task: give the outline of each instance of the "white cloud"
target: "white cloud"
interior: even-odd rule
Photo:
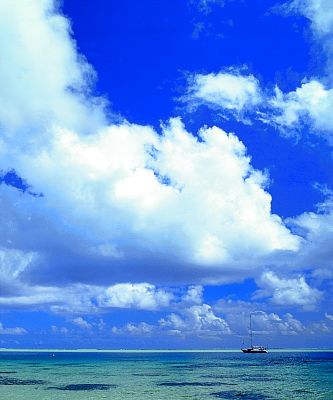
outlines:
[[[225,0],[189,0],[190,4],[192,4],[197,7],[197,9],[205,14],[210,14],[208,13],[212,12],[213,6],[216,6],[223,7],[225,3]]]
[[[316,213],[312,212],[304,213],[297,217],[290,219],[289,223],[293,230],[300,233],[305,239],[303,246],[300,248],[297,260],[294,260],[295,265],[299,268],[309,268],[309,266],[315,266],[314,277],[321,280],[332,280],[333,276],[332,271],[332,265],[333,249],[331,244],[333,239],[333,211],[331,203],[329,199],[327,206],[325,205],[324,209]]]
[[[333,119],[331,111],[333,104],[333,89],[326,89],[324,85],[317,80],[312,80],[305,83],[294,91],[284,94],[277,88],[274,98],[271,98],[270,102],[274,111],[270,121],[274,123],[279,127],[286,130],[291,129],[299,130],[303,124],[309,124],[313,132],[322,135],[326,135],[327,139],[331,141],[331,137],[333,130]]]
[[[106,324],[102,318],[100,318],[97,323],[97,328],[101,331],[103,331],[106,326]]]
[[[269,115],[266,121],[276,123],[278,127],[285,132],[295,129],[300,130],[303,125],[309,125],[313,133],[323,136],[332,144],[332,140],[333,122],[331,110],[333,105],[332,72],[332,68],[331,61],[333,53],[333,38],[332,34],[333,22],[333,15],[332,2],[329,0],[293,0],[282,5],[281,9],[287,13],[300,14],[310,20],[314,43],[317,47],[316,49],[321,55],[325,55],[327,62],[323,69],[320,77],[305,78],[301,86],[288,93],[283,93],[277,88],[275,97],[268,99],[273,115]]]
[[[252,120],[259,120],[265,123],[273,125],[286,135],[298,135],[304,126],[309,126],[312,133],[325,137],[332,145],[333,120],[331,110],[333,106],[332,72],[333,38],[332,32],[333,24],[333,12],[331,0],[291,0],[275,8],[287,14],[300,14],[310,20],[314,43],[319,45],[316,51],[326,55],[327,62],[322,71],[321,77],[304,77],[302,84],[291,92],[283,93],[277,86],[273,95],[269,90],[261,88],[258,80],[252,75],[247,75],[232,67],[226,72],[202,74],[193,75],[189,81],[188,93],[181,100],[187,102],[193,107],[204,104],[225,114],[229,111],[236,118],[250,124]]]
[[[319,334],[317,333],[325,334],[329,334],[332,332],[332,328],[328,326],[327,325],[325,322],[321,322],[319,323],[315,323],[311,324],[310,328],[310,333],[313,334]]]
[[[72,318],[71,323],[83,329],[90,329],[92,328],[92,324],[91,324],[83,318],[81,317],[77,317],[73,319]]]
[[[0,244],[3,258],[1,278],[6,291],[0,299],[1,306],[49,307],[56,312],[96,310],[94,299],[98,298],[102,307],[120,306],[157,309],[170,301],[170,294],[147,284],[131,284],[105,289],[116,282],[170,282],[170,274],[175,282],[219,282],[256,274],[265,258],[280,251],[296,251],[300,240],[286,228],[281,218],[271,213],[271,198],[266,188],[267,176],[252,167],[244,145],[237,137],[216,127],[201,129],[197,136],[187,131],[179,118],[173,119],[159,133],[150,127],[126,123],[107,125],[103,107],[89,92],[94,72],[78,53],[71,35],[68,20],[56,10],[51,0],[15,2],[1,1],[0,28],[4,43],[0,51],[0,106],[1,171],[14,169],[41,197],[31,195],[2,184],[0,188],[0,216]],[[261,101],[258,83],[254,77],[221,73],[197,79],[198,91],[209,100],[216,97],[228,109],[238,112]],[[224,95],[218,95],[209,79],[215,79]],[[199,302],[200,294],[193,289],[192,302]]]
[[[135,284],[127,283],[118,284],[108,287],[103,294],[98,297],[98,305],[101,307],[134,308],[139,309],[153,310],[168,306],[173,297],[172,293],[162,289],[158,289],[153,285],[146,283]]]
[[[333,321],[333,315],[329,314],[330,313],[325,313],[325,318],[326,318],[331,321]]]
[[[35,252],[26,252],[15,249],[12,249],[4,247],[0,248],[0,292],[3,296],[7,295],[8,296],[16,294],[16,295],[20,293],[21,288],[18,282],[20,278],[20,276],[29,265],[35,260],[36,256]]]
[[[124,255],[123,253],[118,250],[116,246],[112,244],[107,243],[105,244],[101,244],[91,248],[92,252],[98,255],[104,256],[105,257],[109,257],[119,259],[123,257]]]
[[[59,313],[101,312],[109,307],[116,307],[155,310],[172,305],[172,292],[157,287],[156,283],[182,283],[231,281],[258,274],[267,259],[271,260],[279,254],[298,251],[300,240],[287,229],[282,219],[271,212],[271,197],[267,190],[267,178],[264,173],[253,168],[245,147],[237,137],[216,127],[201,129],[198,135],[188,132],[178,117],[173,119],[158,132],[152,128],[128,123],[112,124],[106,121],[103,101],[92,96],[90,91],[95,72],[77,51],[71,35],[68,20],[56,10],[51,0],[14,2],[5,0],[0,5],[0,31],[4,45],[0,50],[0,169],[5,172],[14,168],[41,197],[33,196],[2,184],[0,188],[0,262],[1,306],[49,310]],[[240,118],[246,112],[261,105],[263,97],[257,78],[234,71],[194,76],[187,98],[195,104],[204,103],[224,108]],[[217,315],[213,307],[202,303],[202,286],[192,286],[183,297],[180,310],[170,314],[155,329],[147,324],[129,324],[119,329],[134,334],[147,333],[160,329],[185,335],[216,335],[230,333],[231,329],[227,320]],[[330,120],[324,118],[330,107],[331,91],[313,79],[291,94],[276,95],[274,109],[280,112],[280,125],[297,123],[304,115],[325,129]],[[308,285],[303,278],[279,278],[272,273],[264,282],[264,289],[275,303],[310,306],[320,299],[320,293]],[[331,229],[318,215],[320,228],[309,228],[309,237],[319,238],[318,232]],[[80,316],[72,321],[87,330],[92,325]],[[22,328],[4,328],[1,324],[0,331],[26,333]],[[305,226],[308,215],[304,215],[294,223]],[[292,324],[292,317],[286,317],[281,324]]]
[[[186,101],[195,106],[202,104],[206,104],[212,107],[219,107],[219,108],[239,113],[247,109],[251,109],[261,103],[262,97],[259,82],[253,75],[242,75],[235,70],[230,72],[225,72],[205,74],[197,74],[191,77],[188,93],[182,100]]]
[[[52,333],[57,334],[67,335],[69,333],[69,329],[65,327],[57,327],[56,325],[52,325],[51,328]]]
[[[214,310],[224,315],[224,317],[231,330],[241,336],[248,337],[249,333],[249,316],[252,315],[252,327],[255,335],[297,335],[308,332],[309,328],[291,314],[287,313],[283,315],[272,312],[271,313],[272,305],[268,303],[256,302],[254,301],[248,302],[240,300],[220,299],[214,306]],[[256,341],[260,342],[260,339],[256,337]]]
[[[67,285],[65,287],[53,286],[36,286],[24,284],[18,280],[8,293],[2,292],[0,298],[0,306],[3,308],[31,308],[35,310],[48,310],[60,314],[81,314],[86,313],[91,314],[104,313],[111,308],[128,308],[140,310],[159,310],[167,308],[182,307],[195,304],[201,304],[202,300],[202,286],[189,286],[183,296],[174,289],[158,287],[152,284],[144,283],[121,283],[110,286],[102,286],[77,284]],[[98,328],[103,329],[104,320],[100,320]],[[74,320],[79,323],[82,317],[78,317]]]
[[[253,330],[255,334],[271,334],[276,333],[284,335],[297,335],[305,332],[306,330],[305,326],[298,320],[294,318],[292,314],[287,313],[282,317],[275,313],[268,313],[261,311],[262,312],[257,312],[252,316],[253,326]]]
[[[173,120],[164,130],[164,136],[158,136],[151,128],[132,125],[111,126],[93,136],[81,137],[75,133],[64,130],[56,130],[50,137],[49,149],[32,155],[27,152],[15,158],[16,169],[45,197],[33,198],[1,185],[2,201],[7,204],[8,213],[2,216],[4,223],[18,224],[12,239],[14,247],[24,240],[42,253],[44,268],[55,261],[58,253],[52,254],[49,250],[53,241],[65,257],[68,253],[69,258],[63,265],[78,257],[90,258],[95,269],[91,276],[96,276],[98,264],[118,265],[127,258],[129,269],[139,253],[149,264],[156,258],[165,259],[167,254],[175,259],[175,264],[188,263],[207,265],[216,265],[223,272],[223,266],[255,259],[277,250],[297,250],[298,238],[290,233],[277,215],[271,214],[271,197],[265,190],[265,176],[252,168],[244,146],[233,134],[227,134],[218,128],[203,129],[200,133],[201,142],[187,132],[179,120]],[[163,266],[153,272],[163,275]],[[32,237],[29,233],[33,228],[38,235]],[[136,269],[137,273],[144,275],[144,269]],[[66,275],[70,280],[70,271],[66,270]],[[16,209],[10,210],[14,202]],[[29,222],[23,215],[29,215]],[[75,255],[72,249],[75,242]]]
[[[263,273],[257,282],[262,289],[256,293],[255,298],[270,297],[272,302],[278,305],[298,305],[310,308],[315,306],[321,298],[322,294],[318,289],[312,288],[306,283],[304,276],[300,276],[295,278],[279,278],[275,273],[268,271]]]
[[[240,304],[236,305],[237,311],[230,311],[230,305],[225,309],[224,318],[217,316],[212,307],[207,304],[203,304],[182,309],[170,314],[165,317],[160,319],[159,325],[153,325],[142,322],[138,324],[129,323],[121,327],[113,327],[112,332],[116,334],[158,335],[165,334],[173,335],[181,337],[201,337],[206,339],[213,338],[221,338],[225,335],[235,334],[246,337],[249,334],[248,327],[249,310],[253,310],[253,303],[243,304],[240,310]],[[313,323],[308,326],[306,326],[299,320],[289,313],[282,315],[275,313],[263,311],[251,311],[252,315],[252,324],[253,332],[259,342],[258,336],[263,335],[285,336],[292,335],[292,336],[312,333],[322,325],[322,323]]]
[[[267,93],[263,94],[258,81],[252,75],[247,76],[228,74],[209,74],[205,75],[196,75],[193,82],[189,88],[189,95],[183,97],[182,101],[187,101],[192,106],[203,104],[221,111],[226,110],[233,110],[237,111],[236,119],[240,115],[245,123],[248,117],[273,125],[288,135],[299,132],[304,125],[309,125],[313,133],[323,136],[332,142],[333,120],[331,110],[333,106],[333,89],[327,87],[317,79],[309,79],[293,91],[284,94],[277,86],[274,93]]]
[[[98,100],[92,99],[88,102],[85,96],[94,78],[94,71],[77,52],[75,43],[71,36],[70,21],[58,12],[52,0],[37,1],[31,0],[16,2],[9,0],[2,0],[1,5],[0,22],[3,45],[1,49],[0,78],[1,84],[0,107],[0,126],[8,135],[6,139],[16,141],[19,137],[24,140],[22,145],[31,140],[31,135],[40,135],[47,139],[48,127],[54,123],[78,129],[89,131],[105,121],[101,107],[97,106]]]
[[[280,315],[274,312],[259,311],[260,303],[247,303],[243,301],[220,300],[218,304],[214,309],[221,309],[224,315],[224,318],[217,316],[212,307],[206,304],[181,309],[160,319],[158,324],[149,324],[144,322],[136,323],[128,323],[119,327],[114,326],[111,331],[113,334],[126,336],[128,335],[158,337],[165,335],[170,335],[182,338],[196,337],[208,340],[219,339],[231,334],[248,340],[249,336],[249,314],[252,313],[252,327],[255,344],[265,344],[268,339],[272,343],[281,340],[281,336],[299,336],[330,333],[333,329],[326,322],[331,320],[304,323],[290,313]]]
[[[89,285],[76,284],[64,287],[58,286],[40,286],[23,283],[19,279],[12,287],[9,293],[1,292],[0,301],[1,308],[6,309],[21,309],[48,310],[57,313],[93,313],[97,311],[97,307],[94,300],[104,289]],[[16,289],[15,293],[12,289]]]
[[[187,292],[183,295],[181,300],[186,304],[202,304],[203,302],[203,287],[199,285],[193,285],[188,287]]]
[[[148,335],[149,336],[155,331],[155,327],[144,322],[141,322],[137,324],[132,323],[128,323],[121,327],[117,327],[115,326],[111,328],[111,332],[116,335],[129,335],[140,336],[144,336]]]
[[[27,332],[24,328],[20,327],[10,328],[5,328],[1,322],[0,323],[0,335],[22,335],[27,333]]]
[[[303,15],[311,21],[312,27],[313,32],[317,35],[322,36],[332,33],[333,23],[333,12],[331,0],[293,0],[284,7],[290,12],[294,12],[299,13]]]
[[[86,313],[90,314],[103,313],[112,308],[130,308],[140,310],[157,310],[181,306],[182,307],[195,304],[201,304],[203,287],[199,286],[189,286],[183,294],[175,289],[158,287],[152,284],[146,283],[121,283],[110,286],[100,286],[85,284],[71,284],[61,287],[61,285],[53,286],[42,286],[27,284],[18,279],[10,282],[9,287],[6,287],[9,281],[4,280],[1,281],[4,286],[0,296],[0,306],[5,309],[12,308],[21,309],[48,310],[60,314],[81,314]],[[80,316],[73,321],[78,323],[83,320]],[[99,328],[103,329],[103,320],[100,320]]]
[[[180,310],[181,315],[174,313],[169,314],[166,318],[162,318],[159,322],[160,326],[168,331],[169,333],[184,336],[192,335],[201,336],[219,336],[232,333],[226,321],[220,317],[216,316],[211,306],[204,304],[200,305],[196,305]]]
[[[19,292],[11,293],[1,293],[0,300],[0,306],[7,308],[32,308],[36,310],[49,310],[55,313],[93,313],[104,312],[109,308],[129,308],[145,310],[155,310],[168,307],[175,298],[173,292],[170,290],[158,288],[151,284],[145,283],[133,284],[129,283],[123,284],[117,284],[110,286],[100,286],[76,284],[64,287],[52,286],[36,286],[21,284],[18,280],[15,287],[21,288]],[[71,322],[79,324],[82,320],[82,317],[77,317]]]

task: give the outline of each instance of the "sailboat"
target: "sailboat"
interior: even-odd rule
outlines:
[[[261,346],[257,346],[253,345],[253,341],[252,322],[252,314],[250,314],[250,331],[251,347],[247,348],[243,348],[241,349],[243,353],[268,353],[267,347]]]

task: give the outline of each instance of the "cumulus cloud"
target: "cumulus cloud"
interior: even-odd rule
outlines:
[[[210,306],[206,304],[201,304],[188,307],[181,307],[175,312],[169,314],[165,317],[160,319],[157,324],[148,324],[144,322],[136,323],[128,323],[120,327],[113,326],[111,330],[112,334],[120,335],[157,336],[162,334],[173,335],[181,337],[185,337],[220,338],[224,335],[228,335],[232,332],[224,319],[216,315]]]
[[[331,321],[333,321],[333,315],[329,314],[330,313],[325,313],[325,318],[326,318]]]
[[[328,334],[332,333],[332,328],[328,326],[325,322],[321,322],[317,323],[314,323],[310,325],[309,332],[312,334]]]
[[[96,296],[106,289],[88,285],[77,284],[71,285],[67,285],[63,287],[59,286],[41,286],[24,283],[17,281],[14,287],[19,288],[15,293],[1,293],[0,300],[0,305],[2,309],[21,309],[44,310],[51,311],[55,313],[97,313]]]
[[[278,333],[284,335],[297,335],[305,332],[306,330],[305,326],[291,314],[287,313],[282,317],[275,313],[257,312],[253,316],[253,327],[254,333],[261,334],[269,334]]]
[[[0,321],[0,335],[20,335],[27,334],[27,332],[24,328],[20,327],[8,328],[4,327],[2,323]]]
[[[2,308],[25,308],[77,315],[70,321],[82,329],[104,329],[104,322],[90,323],[80,314],[104,312],[111,308],[158,310],[169,307],[168,314],[155,325],[129,323],[112,329],[113,334],[147,335],[165,333],[183,336],[217,337],[234,331],[230,318],[203,302],[203,286],[193,285],[177,298],[174,292],[159,285],[228,282],[258,275],[266,263],[281,255],[296,253],[303,242],[287,228],[283,220],[272,212],[267,175],[253,168],[244,145],[236,136],[217,127],[203,128],[198,132],[190,133],[179,118],[171,119],[158,130],[124,121],[117,124],[108,121],[104,100],[93,96],[94,71],[76,49],[69,22],[55,6],[53,0],[16,2],[5,0],[0,5],[0,29],[5,45],[0,48],[0,183],[0,304]],[[242,120],[246,113],[261,106],[264,97],[255,76],[231,71],[194,76],[186,99],[194,106],[201,104],[222,108]],[[306,116],[324,125],[324,116],[330,106],[331,91],[315,80],[306,83],[294,94],[277,93],[271,103],[276,112],[276,124],[292,126]],[[260,280],[264,294],[277,304],[310,306],[320,299],[319,291],[310,287],[303,278],[281,278],[271,273]],[[278,332],[302,332],[302,325],[290,315],[265,314],[260,330],[272,331],[274,325]],[[318,237],[323,230],[330,236],[327,222],[319,220],[320,228],[308,227],[308,237]],[[22,178],[20,191],[3,178],[8,172]],[[5,328],[0,323],[0,334],[24,334],[24,328]],[[292,221],[300,227],[307,226],[308,214]],[[54,327],[53,332],[67,334],[66,328]]]
[[[288,93],[283,93],[278,89],[276,89],[276,94],[268,100],[272,108],[269,116],[265,122],[275,123],[284,132],[291,130],[300,130],[304,125],[308,125],[313,133],[323,136],[332,144],[332,134],[333,128],[331,112],[333,99],[331,58],[333,54],[333,37],[332,33],[333,23],[333,12],[330,0],[293,0],[284,4],[281,9],[289,13],[302,15],[308,19],[311,23],[310,27],[313,35],[313,43],[317,46],[316,51],[322,56],[324,55],[326,59],[326,66],[319,77],[305,77],[301,85]]]
[[[243,75],[236,71],[231,70],[230,72],[224,72],[205,74],[198,74],[194,75],[190,78],[187,96],[182,97],[182,101],[189,102],[190,105],[195,107],[202,104],[205,104],[211,107],[217,107],[231,112],[238,115],[247,110],[259,105],[262,100],[262,96],[259,81],[252,75]]]
[[[290,225],[295,232],[299,232],[305,239],[304,243],[300,248],[297,260],[294,260],[294,264],[300,268],[307,268],[310,266],[314,266],[313,277],[320,282],[332,282],[333,278],[332,264],[333,250],[331,245],[333,238],[333,218],[332,199],[328,198],[321,207],[320,205],[317,213],[313,212],[304,213],[289,220]]]
[[[95,113],[89,107],[104,116],[103,109],[89,93],[91,69],[77,52],[68,21],[56,10],[51,0],[40,3],[32,1],[17,4],[7,1],[2,3],[4,23],[2,28],[12,46],[2,49],[3,59],[14,64],[10,69],[6,64],[0,71],[0,80],[6,88],[0,96],[6,106],[0,116],[2,143],[2,167],[4,171],[13,169],[42,197],[32,196],[1,184],[1,202],[7,213],[0,216],[4,227],[11,225],[11,230],[4,229],[4,237],[11,242],[10,248],[20,251],[24,245],[25,254],[37,254],[33,267],[25,268],[24,277],[32,281],[37,279],[45,286],[50,279],[77,281],[85,276],[87,280],[106,275],[106,269],[113,270],[110,279],[124,280],[135,273],[144,278],[146,268],[160,275],[169,275],[169,270],[165,263],[166,258],[180,269],[185,265],[216,265],[223,271],[224,265],[263,256],[276,250],[297,250],[298,239],[290,233],[278,216],[271,213],[271,198],[265,189],[266,181],[264,174],[252,168],[244,146],[235,136],[215,127],[201,129],[199,139],[187,131],[179,119],[172,119],[168,125],[163,126],[161,135],[149,127],[131,124],[107,125],[102,117],[95,119]],[[214,76],[227,93],[225,99],[231,109],[242,109],[249,103],[256,102],[256,80],[251,76],[244,78],[224,74]],[[209,81],[203,81],[201,91],[210,94]],[[76,265],[88,265],[87,270],[78,275]],[[19,86],[11,74],[22,77],[23,84]],[[90,134],[86,133],[87,117],[91,118]],[[33,98],[26,102],[26,94],[31,92]],[[88,267],[94,265],[94,272],[89,274]],[[49,49],[46,64],[44,48]],[[163,264],[157,269],[152,267],[154,263]],[[62,260],[58,263],[60,253]]]
[[[306,326],[298,319],[294,317],[291,313],[279,314],[272,312],[254,310],[257,305],[240,301],[220,300],[218,305],[213,308],[207,304],[203,304],[190,307],[185,307],[167,315],[159,320],[158,324],[148,324],[144,322],[136,323],[128,323],[119,327],[114,326],[111,331],[115,335],[129,335],[157,337],[161,335],[169,335],[180,338],[187,338],[192,337],[203,338],[209,340],[219,340],[232,335],[239,337],[247,337],[249,334],[248,326],[249,322],[249,314],[251,311],[252,317],[252,325],[253,333],[257,336],[261,335],[278,337],[282,336],[293,336],[309,334],[313,334],[316,332],[324,332],[325,322],[315,322]],[[220,317],[214,309],[220,309],[224,316]]]
[[[331,111],[333,103],[333,89],[327,87],[318,79],[305,79],[301,86],[292,91],[283,93],[277,85],[274,92],[263,91],[255,77],[236,74],[212,73],[204,75],[196,75],[189,87],[189,94],[181,99],[187,102],[191,107],[203,104],[211,108],[224,112],[233,111],[233,115],[239,120],[240,116],[243,122],[251,120],[259,120],[264,123],[273,125],[283,133],[289,135],[298,134],[305,125],[309,127],[312,133],[325,137],[330,143],[332,142],[333,122]]]
[[[5,247],[0,248],[0,293],[4,296],[8,296],[16,294],[20,292],[21,288],[18,282],[21,274],[33,261],[35,257],[34,252],[25,252],[20,250],[7,248]]]
[[[124,335],[145,336],[150,336],[156,329],[157,328],[152,325],[148,324],[144,322],[141,322],[137,324],[132,323],[128,323],[121,327],[117,327],[115,326],[111,328],[111,332],[116,335]]]
[[[108,287],[103,294],[98,297],[98,305],[101,307],[134,308],[139,309],[153,310],[168,306],[173,297],[172,293],[162,289],[158,289],[153,285],[145,283],[137,284],[126,283],[122,284],[118,284]]]
[[[313,39],[311,43],[316,45],[316,52],[327,59],[319,76],[305,76],[299,86],[289,92],[283,93],[279,87],[275,87],[275,93],[266,88],[260,87],[259,81],[252,75],[246,75],[232,66],[228,72],[201,74],[193,75],[189,83],[188,95],[181,98],[193,106],[204,104],[211,108],[219,110],[223,115],[227,112],[237,118],[247,122],[253,120],[258,120],[274,126],[287,136],[299,134],[306,125],[312,133],[325,137],[332,145],[333,122],[331,112],[333,102],[332,75],[333,36],[332,32],[333,24],[333,14],[331,0],[292,0],[276,7],[285,14],[297,14],[305,17],[309,20]]]
[[[241,336],[248,336],[249,332],[249,316],[252,315],[252,327],[255,334],[262,335],[297,335],[309,332],[309,327],[289,313],[281,314],[282,313],[271,312],[272,304],[264,302],[254,301],[249,302],[241,300],[221,299],[214,305],[214,310],[224,315],[224,317],[229,326],[232,331]]]
[[[322,83],[317,80],[311,80],[308,82],[304,83],[294,91],[288,93],[284,93],[277,88],[275,92],[275,97],[270,98],[270,102],[273,112],[269,118],[269,122],[274,124],[285,132],[289,130],[298,130],[306,124],[310,126],[312,132],[326,137],[331,142],[331,137],[333,130],[333,121],[331,113],[333,102],[333,89],[327,89]]]
[[[127,283],[117,284],[110,286],[103,286],[76,284],[68,285],[63,287],[51,286],[38,286],[28,285],[16,280],[15,284],[16,292],[12,293],[1,293],[0,298],[0,306],[3,308],[15,308],[20,309],[30,308],[36,310],[47,310],[59,314],[81,314],[86,313],[90,314],[105,313],[111,308],[129,308],[139,310],[156,310],[171,309],[181,307],[186,307],[196,304],[201,304],[203,300],[203,289],[200,285],[190,286],[181,290],[174,288],[168,288],[156,287],[155,285],[146,283]],[[82,322],[82,317],[78,316],[72,322],[78,324]],[[103,329],[104,321],[101,319],[98,324],[99,329]]]
[[[70,333],[69,329],[65,327],[59,327],[55,325],[52,325],[51,328],[52,333],[57,334],[66,335]]]
[[[169,295],[147,284],[140,287],[129,284],[127,298],[119,296],[119,286],[108,287],[120,282],[187,283],[228,281],[251,275],[261,266],[264,258],[278,252],[297,251],[300,239],[289,231],[280,217],[271,213],[271,197],[267,190],[267,178],[264,173],[253,168],[245,147],[237,137],[216,127],[202,129],[197,133],[188,132],[178,117],[163,126],[160,133],[150,127],[123,122],[118,124],[107,122],[103,102],[92,95],[93,70],[77,51],[68,20],[59,11],[51,0],[18,2],[6,0],[1,3],[1,30],[5,45],[1,49],[0,81],[2,89],[0,95],[1,175],[14,170],[32,190],[26,191],[1,183],[0,188],[0,244],[4,257],[2,278],[6,289],[0,300],[2,305],[31,306],[46,304],[57,312],[84,307],[94,311],[97,297],[102,306],[155,307],[168,303]],[[244,77],[221,73],[209,77],[216,80],[225,94],[218,96],[207,78],[201,77],[197,82],[203,97],[218,98],[227,108],[238,112],[258,102],[260,97],[257,82],[253,76]],[[67,303],[60,297],[62,286],[70,299]],[[141,303],[138,299],[139,292],[143,295]]]
[[[183,295],[181,299],[184,304],[202,304],[203,302],[203,287],[200,285],[193,285],[188,288],[186,293]]]
[[[332,33],[333,21],[333,15],[332,4],[330,0],[292,0],[284,5],[284,9],[287,11],[304,15],[307,18],[311,21],[312,29],[315,34],[319,36],[323,36]]]
[[[16,169],[35,187],[43,193],[44,197],[33,197],[2,185],[1,190],[2,201],[7,205],[7,213],[1,216],[5,227],[9,222],[14,228],[10,233],[13,248],[23,242],[38,250],[42,267],[54,269],[55,256],[61,252],[68,279],[78,276],[76,269],[67,268],[70,260],[86,264],[94,264],[94,276],[98,277],[98,265],[118,268],[115,276],[127,273],[122,268],[126,259],[127,270],[133,268],[138,259],[146,259],[149,267],[153,261],[162,264],[159,271],[163,276],[163,260],[174,260],[175,265],[187,263],[200,265],[217,265],[223,272],[223,265],[254,259],[278,250],[297,250],[298,238],[290,233],[278,216],[271,214],[271,198],[265,189],[266,179],[262,173],[252,168],[244,146],[233,134],[227,134],[218,128],[201,129],[199,141],[186,130],[179,120],[173,120],[164,130],[163,136],[158,136],[151,128],[132,125],[111,126],[93,136],[81,137],[77,134],[66,130],[57,130],[51,135],[49,149],[37,154],[32,155],[27,152],[15,158]],[[56,276],[45,271],[39,276],[47,278]],[[138,274],[144,274],[144,269],[136,269]],[[30,235],[31,229],[37,232],[36,236]],[[59,248],[55,255],[52,251],[54,247]],[[155,268],[151,274],[159,272]]]
[[[322,294],[318,289],[312,288],[306,283],[304,276],[300,276],[295,278],[281,278],[271,271],[268,271],[263,273],[258,281],[259,286],[263,289],[256,292],[255,298],[270,297],[272,302],[278,305],[299,305],[305,307],[314,307],[321,298]]]
[[[199,11],[204,13],[205,14],[209,14],[211,11],[212,13],[213,6],[216,6],[223,7],[225,3],[225,0],[189,0],[189,3],[195,6]]]
[[[16,167],[32,184],[43,192],[44,197],[33,201],[33,205],[62,216],[63,221],[82,230],[88,228],[93,238],[112,245],[123,254],[129,254],[130,250],[125,238],[131,238],[131,246],[142,251],[163,252],[162,247],[185,261],[203,263],[219,263],[234,257],[234,252],[241,254],[251,248],[253,254],[261,255],[274,250],[285,249],[293,250],[297,248],[297,238],[292,236],[278,217],[270,212],[271,197],[265,190],[265,176],[252,168],[244,146],[233,134],[227,134],[218,128],[201,129],[200,134],[201,142],[194,138],[177,119],[164,128],[164,136],[159,136],[149,128],[130,125],[110,127],[93,137],[81,138],[76,134],[66,131],[56,132],[49,154],[43,153],[33,158],[24,156],[22,167]],[[59,182],[59,173],[64,173],[63,179]],[[109,259],[117,258],[111,253]]]
[[[1,50],[0,78],[1,82],[0,109],[0,124],[2,133],[8,141],[12,140],[18,148],[17,137],[25,138],[23,145],[33,142],[31,135],[47,136],[47,131],[50,125],[58,124],[77,129],[88,131],[95,128],[106,120],[97,99],[89,98],[88,102],[86,96],[94,79],[94,71],[77,51],[75,43],[72,37],[69,20],[60,14],[53,0],[47,0],[40,2],[33,0],[18,2],[3,0],[1,4],[0,27],[4,45]]]
[[[298,135],[305,126],[309,127],[311,132],[324,137],[332,144],[333,123],[331,110],[333,105],[332,72],[331,61],[333,53],[333,13],[331,0],[291,0],[277,7],[281,11],[286,14],[296,14],[305,16],[311,23],[310,27],[313,34],[313,41],[318,47],[316,51],[327,58],[326,67],[322,71],[322,76],[314,77],[305,77],[300,85],[290,92],[284,93],[276,86],[274,93],[266,88],[261,88],[258,80],[252,75],[247,75],[233,66],[226,72],[199,74],[193,75],[189,81],[188,92],[181,100],[186,101],[192,108],[203,104],[224,114],[229,114],[244,122],[255,120],[272,125],[288,136],[293,135]]]
[[[200,305],[196,305],[180,310],[181,314],[177,313],[172,313],[159,321],[160,326],[172,334],[184,336],[192,335],[201,336],[219,336],[232,333],[226,321],[222,318],[216,315],[210,305],[206,304],[202,304]]]
[[[170,290],[158,288],[151,284],[143,283],[134,284],[128,283],[109,286],[81,285],[83,284],[66,285],[65,287],[21,285],[18,281],[16,286],[20,287],[20,291],[12,294],[12,295],[1,293],[0,300],[0,305],[4,308],[32,308],[36,310],[49,310],[55,313],[74,313],[78,314],[83,313],[93,313],[104,312],[110,308],[129,308],[141,310],[158,310],[172,305],[172,301],[179,302],[181,299],[175,297],[175,294]],[[82,321],[82,317],[77,317],[72,322],[78,324]]]
[[[92,323],[91,325],[88,321],[81,317],[76,317],[70,322],[73,324],[83,329],[91,329],[92,327]]]

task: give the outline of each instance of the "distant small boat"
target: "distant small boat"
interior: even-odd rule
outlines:
[[[242,352],[247,353],[268,353],[268,351],[266,347],[262,346],[252,346],[249,348],[241,348]]]
[[[257,346],[253,345],[253,341],[252,322],[252,314],[250,314],[250,332],[251,346],[247,348],[243,348],[241,349],[243,353],[268,353],[267,347],[261,346]]]

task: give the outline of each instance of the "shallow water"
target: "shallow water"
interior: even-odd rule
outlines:
[[[293,399],[321,399],[328,400],[333,399],[333,352],[285,352],[262,354],[244,354],[240,352],[199,353],[166,353],[126,353],[122,352],[116,353],[44,353],[2,352],[0,356],[0,400],[23,400],[100,399],[138,399],[142,400],[159,399],[163,400],[190,399],[206,400],[223,399],[229,400],[238,399],[256,400]]]

